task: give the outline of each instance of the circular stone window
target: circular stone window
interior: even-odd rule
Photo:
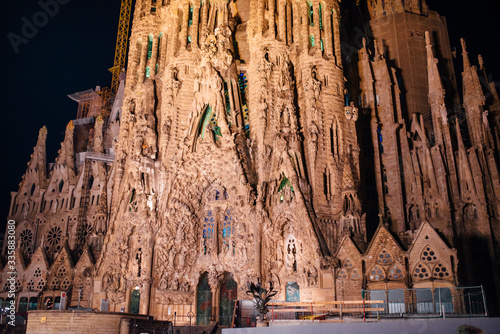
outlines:
[[[54,246],[58,244],[61,240],[62,232],[61,228],[56,226],[49,230],[47,237],[47,241],[50,246]]]

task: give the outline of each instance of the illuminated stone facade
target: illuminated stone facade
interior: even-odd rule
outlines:
[[[78,289],[82,287],[82,305],[100,310],[102,300],[109,300],[109,311],[137,312],[164,319],[192,311],[201,325],[217,318],[224,326],[235,299],[245,299],[248,282],[274,282],[280,300],[320,301],[361,299],[361,290],[452,287],[465,282],[482,283],[480,273],[491,275],[490,289],[500,282],[497,263],[499,230],[498,126],[499,100],[493,85],[487,85],[489,100],[481,88],[477,69],[470,65],[464,45],[464,106],[468,123],[451,114],[433,51],[432,35],[417,31],[423,55],[415,61],[427,71],[419,74],[427,87],[427,101],[420,101],[421,86],[410,99],[422,104],[419,108],[403,104],[397,69],[390,66],[380,39],[360,49],[358,61],[349,64],[358,74],[347,83],[341,55],[340,6],[337,0],[317,1],[274,0],[152,1],[141,0],[135,6],[126,81],[121,86],[110,116],[81,119],[70,122],[56,162],[48,167],[45,158],[46,128],[42,129],[18,193],[13,193],[9,218],[17,221],[19,297],[42,301],[68,291],[73,306],[78,302]],[[382,15],[438,16],[419,1],[393,2],[394,6]],[[373,20],[381,20],[381,1],[368,1]],[[447,37],[439,41],[441,50],[449,50]],[[407,70],[400,79],[410,81],[415,74]],[[425,122],[417,110],[430,110]],[[480,261],[471,261],[478,253],[489,257]],[[5,266],[2,276],[4,284],[9,269]],[[471,139],[465,145],[461,132]],[[366,207],[377,208],[373,214]]]

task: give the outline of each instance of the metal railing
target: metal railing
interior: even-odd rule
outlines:
[[[446,317],[455,317],[488,316],[488,309],[484,290],[481,285],[473,287],[441,287],[430,289],[399,289],[377,290],[363,290],[369,300],[375,299],[384,301],[376,306],[384,310],[378,314],[384,316],[401,316]]]

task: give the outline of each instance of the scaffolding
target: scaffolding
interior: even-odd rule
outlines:
[[[114,95],[109,88],[103,88],[97,87],[96,90],[92,89],[87,90],[68,95],[69,98],[78,103],[77,119],[80,119],[90,117],[96,117],[100,115],[104,116],[109,116],[114,100]]]

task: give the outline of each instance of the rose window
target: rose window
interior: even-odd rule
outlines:
[[[52,246],[52,247],[57,245],[60,243],[62,235],[62,230],[60,229],[61,228],[56,226],[49,230],[47,237],[47,241],[48,245]],[[61,249],[60,248],[60,246],[56,246],[57,250]],[[51,247],[47,246],[46,248],[47,250]]]
[[[86,223],[82,226],[81,235],[82,240],[86,240],[92,233],[93,232],[93,228],[91,224],[87,223]]]
[[[20,239],[21,247],[25,249],[29,247],[31,244],[33,240],[33,233],[30,229],[26,229],[22,231],[20,235]],[[31,251],[31,249],[28,250]]]

